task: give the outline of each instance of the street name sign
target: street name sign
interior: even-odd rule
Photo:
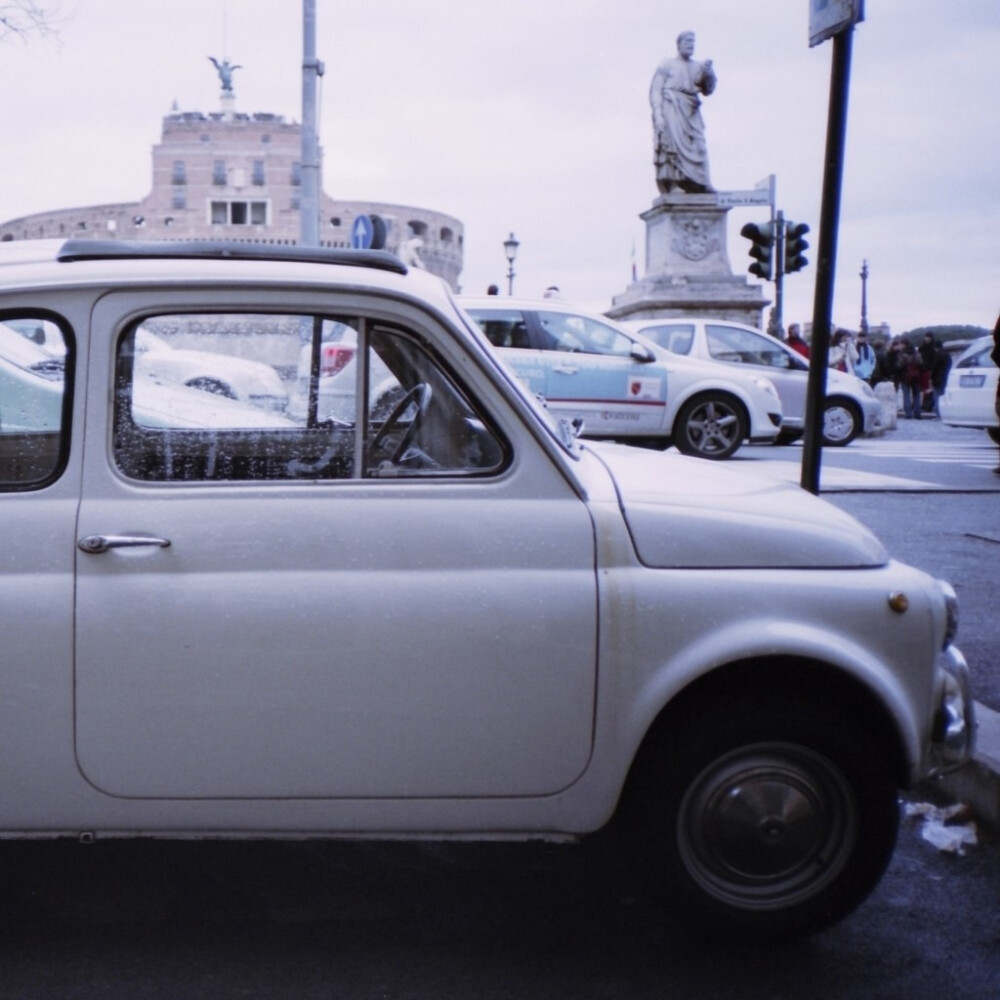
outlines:
[[[717,203],[720,207],[763,206],[772,204],[771,194],[768,189],[752,189],[716,192],[717,196]]]
[[[864,0],[809,0],[810,5],[809,24],[809,45],[812,47],[830,38],[856,23],[864,20]]]

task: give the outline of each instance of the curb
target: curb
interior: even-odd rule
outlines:
[[[960,769],[925,783],[923,787],[933,790],[953,801],[967,804],[983,825],[995,831],[1000,831],[1000,714],[976,702],[975,708],[977,725],[976,746],[972,759]]]

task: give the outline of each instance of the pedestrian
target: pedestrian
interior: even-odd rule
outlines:
[[[810,348],[808,343],[802,338],[800,325],[797,322],[789,325],[786,341],[787,346],[807,359],[810,357]]]
[[[939,402],[940,398],[945,392],[952,362],[950,353],[945,349],[941,341],[936,341],[930,369],[930,378],[932,398],[932,408],[935,415],[940,419]]]
[[[903,396],[903,417],[910,419],[920,419],[922,403],[924,374],[920,353],[904,337],[902,351],[901,374],[901,384]]]
[[[828,357],[828,367],[834,369],[845,372],[853,372],[855,363],[857,359],[857,351],[851,339],[849,332],[843,329],[838,329],[833,336]]]
[[[853,370],[855,375],[870,384],[876,367],[876,354],[873,348],[869,343],[865,332],[861,331],[858,335],[856,348],[857,356]]]
[[[891,381],[891,376],[889,372],[889,367],[888,346],[885,341],[880,339],[874,342],[872,346],[875,354],[875,366],[870,379],[870,383],[873,387],[882,382]]]
[[[926,332],[918,348],[922,369],[921,406],[921,411],[929,413],[933,411],[934,407],[933,392],[931,382],[931,376],[936,348],[933,332]]]
[[[993,331],[993,339],[994,345],[991,352],[991,358],[996,365],[1000,368],[1000,317],[999,315]],[[995,399],[995,413],[1000,420],[1000,380],[998,380],[997,391]],[[996,475],[1000,475],[1000,464],[994,471]]]
[[[884,371],[886,376],[893,384],[895,389],[899,392],[902,379],[904,344],[904,339],[896,337],[892,339],[886,349],[884,363]]]

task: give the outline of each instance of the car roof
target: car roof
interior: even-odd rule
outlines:
[[[734,320],[702,316],[676,316],[672,317],[663,316],[638,319],[620,320],[619,324],[631,330],[638,330],[659,325],[676,324],[680,325],[713,324],[738,328],[759,334],[765,334],[765,331],[751,325]]]
[[[451,295],[443,279],[422,270],[410,268],[389,252],[216,240],[196,241],[71,240],[11,241],[0,243],[0,292],[16,288],[61,287],[124,287],[142,282],[217,281],[238,284],[302,283],[398,292],[427,301],[450,312]]]
[[[506,308],[536,311],[541,310],[548,310],[573,313],[607,322],[613,325],[619,325],[616,321],[591,310],[579,307],[571,302],[557,298],[530,298],[503,296],[477,296],[461,295],[457,300],[463,308]]]

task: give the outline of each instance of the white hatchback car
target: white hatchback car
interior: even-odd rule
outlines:
[[[958,606],[948,584],[892,560],[866,527],[801,489],[684,456],[580,440],[527,392],[440,280],[385,253],[230,243],[0,243],[0,315],[50,322],[67,346],[56,422],[0,433],[0,829],[5,837],[85,836],[578,838],[618,818],[639,877],[680,923],[742,936],[806,934],[847,914],[876,884],[893,851],[899,817],[897,790],[968,759],[974,720],[965,664],[953,642]],[[174,384],[154,386],[137,361],[136,332],[200,313],[243,332],[246,357],[294,369],[306,329],[318,356],[325,320],[345,323],[355,336],[353,395],[340,416],[320,420],[317,370],[300,420]],[[376,390],[382,365],[396,378],[401,395],[389,413],[379,412]],[[213,326],[197,326],[210,348]]]
[[[247,331],[220,329],[218,317],[189,315],[175,318],[167,329],[159,320],[160,334],[146,327],[137,328],[135,339],[138,369],[144,374],[163,382],[171,382],[236,400],[275,412],[283,411],[288,401],[288,390],[274,367],[261,361],[241,357],[237,352],[242,349],[248,337]],[[196,349],[174,346],[164,338],[172,335],[189,344],[201,342]]]
[[[676,354],[722,363],[728,367],[764,375],[773,381],[781,399],[783,410],[783,424],[777,443],[787,444],[797,440],[804,434],[809,363],[799,354],[780,341],[751,327],[721,320],[684,318],[680,319],[652,319],[628,321],[626,326]],[[870,385],[853,375],[828,369],[822,442],[826,446],[846,446],[860,434],[869,434],[877,428],[881,415],[881,406]]]
[[[985,429],[994,441],[1000,443],[1000,422],[995,407],[999,371],[991,356],[993,345],[993,336],[986,336],[976,340],[959,355],[950,372],[945,391],[939,401],[941,420],[947,425]]]
[[[605,318],[578,310],[559,302],[469,297],[460,302],[526,387],[544,398],[549,409],[558,416],[579,420],[583,437],[619,440],[663,449],[673,443],[683,453],[711,459],[730,458],[747,438],[753,442],[774,442],[782,423],[782,409],[775,386],[765,377],[752,372],[736,373],[717,365],[675,356]]]

